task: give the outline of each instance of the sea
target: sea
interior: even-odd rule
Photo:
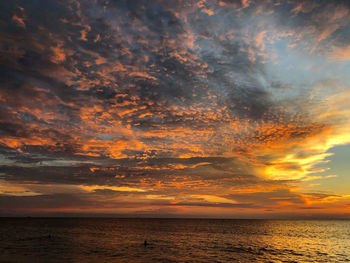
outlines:
[[[344,220],[242,220],[220,219],[136,219],[124,218],[120,219],[112,218],[0,218],[0,262],[125,262],[132,263],[143,262],[147,263],[158,262],[350,262],[350,221]]]

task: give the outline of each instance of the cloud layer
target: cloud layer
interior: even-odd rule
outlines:
[[[0,35],[0,214],[54,213],[157,214],[211,216],[231,216],[235,215],[260,216],[294,213],[301,216],[318,214],[342,216],[349,208],[349,197],[343,193],[310,190],[305,182],[335,178],[327,172],[327,159],[331,154],[328,150],[337,145],[349,143],[349,56],[350,5],[345,1],[150,1],[103,1],[93,0],[35,1],[20,0],[1,2]]]

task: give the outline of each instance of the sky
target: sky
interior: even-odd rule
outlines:
[[[350,62],[350,3],[345,0],[268,0],[264,1],[244,0],[172,0],[168,1],[106,0],[11,0],[0,2],[0,215],[107,216],[254,218],[350,218]]]

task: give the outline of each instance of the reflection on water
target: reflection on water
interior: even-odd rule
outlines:
[[[343,262],[350,261],[350,221],[313,221],[261,220],[217,220],[195,219],[76,219],[3,218],[0,221],[0,262]],[[147,239],[147,247],[143,244]]]

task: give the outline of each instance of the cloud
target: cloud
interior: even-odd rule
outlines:
[[[241,209],[263,213],[264,209],[290,208],[295,210],[312,204],[299,187],[302,182],[316,178],[321,171],[326,171],[328,150],[337,145],[348,143],[347,135],[349,130],[346,75],[343,69],[332,76],[336,63],[347,63],[349,5],[344,1],[268,1],[175,1],[167,4],[163,2],[66,0],[62,1],[16,1],[2,3],[0,31],[0,143],[2,212],[11,206],[5,202],[14,202],[11,211],[36,212],[80,211],[80,207],[107,214],[120,205],[119,213],[137,213],[141,211],[188,213],[190,208],[203,215],[203,207],[211,208],[213,212]],[[314,66],[319,64],[320,56],[323,62],[318,75]],[[22,199],[31,204],[25,209],[20,207]],[[338,210],[343,204],[337,199],[332,199]],[[43,189],[48,185],[56,186],[50,193]],[[68,198],[75,200],[70,208]]]

